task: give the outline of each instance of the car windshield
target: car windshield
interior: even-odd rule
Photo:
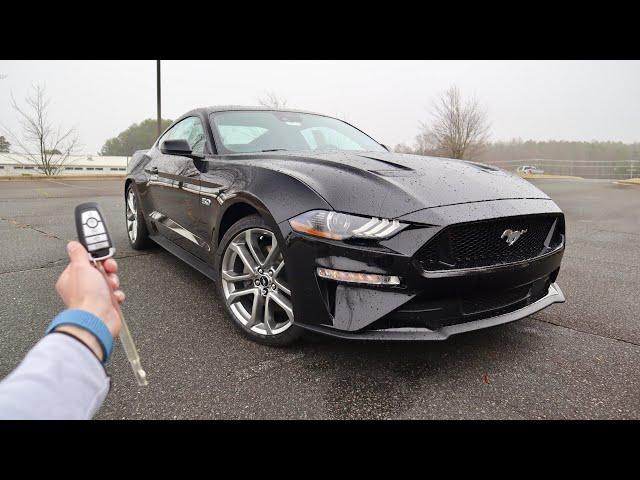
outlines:
[[[282,150],[289,151],[386,151],[382,146],[359,130],[339,120],[319,115],[281,111],[226,111],[211,114],[212,128],[217,131],[223,147],[224,153],[251,153]]]

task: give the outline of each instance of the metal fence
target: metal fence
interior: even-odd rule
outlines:
[[[511,171],[516,171],[519,166],[534,166],[543,170],[545,174],[575,176],[584,178],[601,179],[627,179],[640,177],[640,160],[618,160],[614,161],[600,160],[567,160],[545,159],[522,159],[518,160],[497,161],[493,162],[487,161],[486,163]]]

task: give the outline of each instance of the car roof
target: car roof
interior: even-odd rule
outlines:
[[[217,106],[199,107],[190,111],[181,116],[181,118],[185,116],[193,115],[197,113],[203,113],[207,115],[211,113],[226,111],[275,111],[282,112],[303,113],[317,115],[334,118],[329,115],[301,109],[281,108],[277,108],[261,106],[224,105],[215,105]]]

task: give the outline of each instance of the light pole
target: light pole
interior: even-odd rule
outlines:
[[[157,137],[159,137],[161,133],[161,69],[160,60],[156,60],[157,72]]]

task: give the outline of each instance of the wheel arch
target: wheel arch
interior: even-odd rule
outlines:
[[[245,193],[237,195],[223,204],[220,214],[213,233],[213,241],[215,250],[217,250],[222,239],[231,226],[241,219],[254,214],[257,214],[275,227],[276,223],[268,209],[259,199],[252,195]]]

